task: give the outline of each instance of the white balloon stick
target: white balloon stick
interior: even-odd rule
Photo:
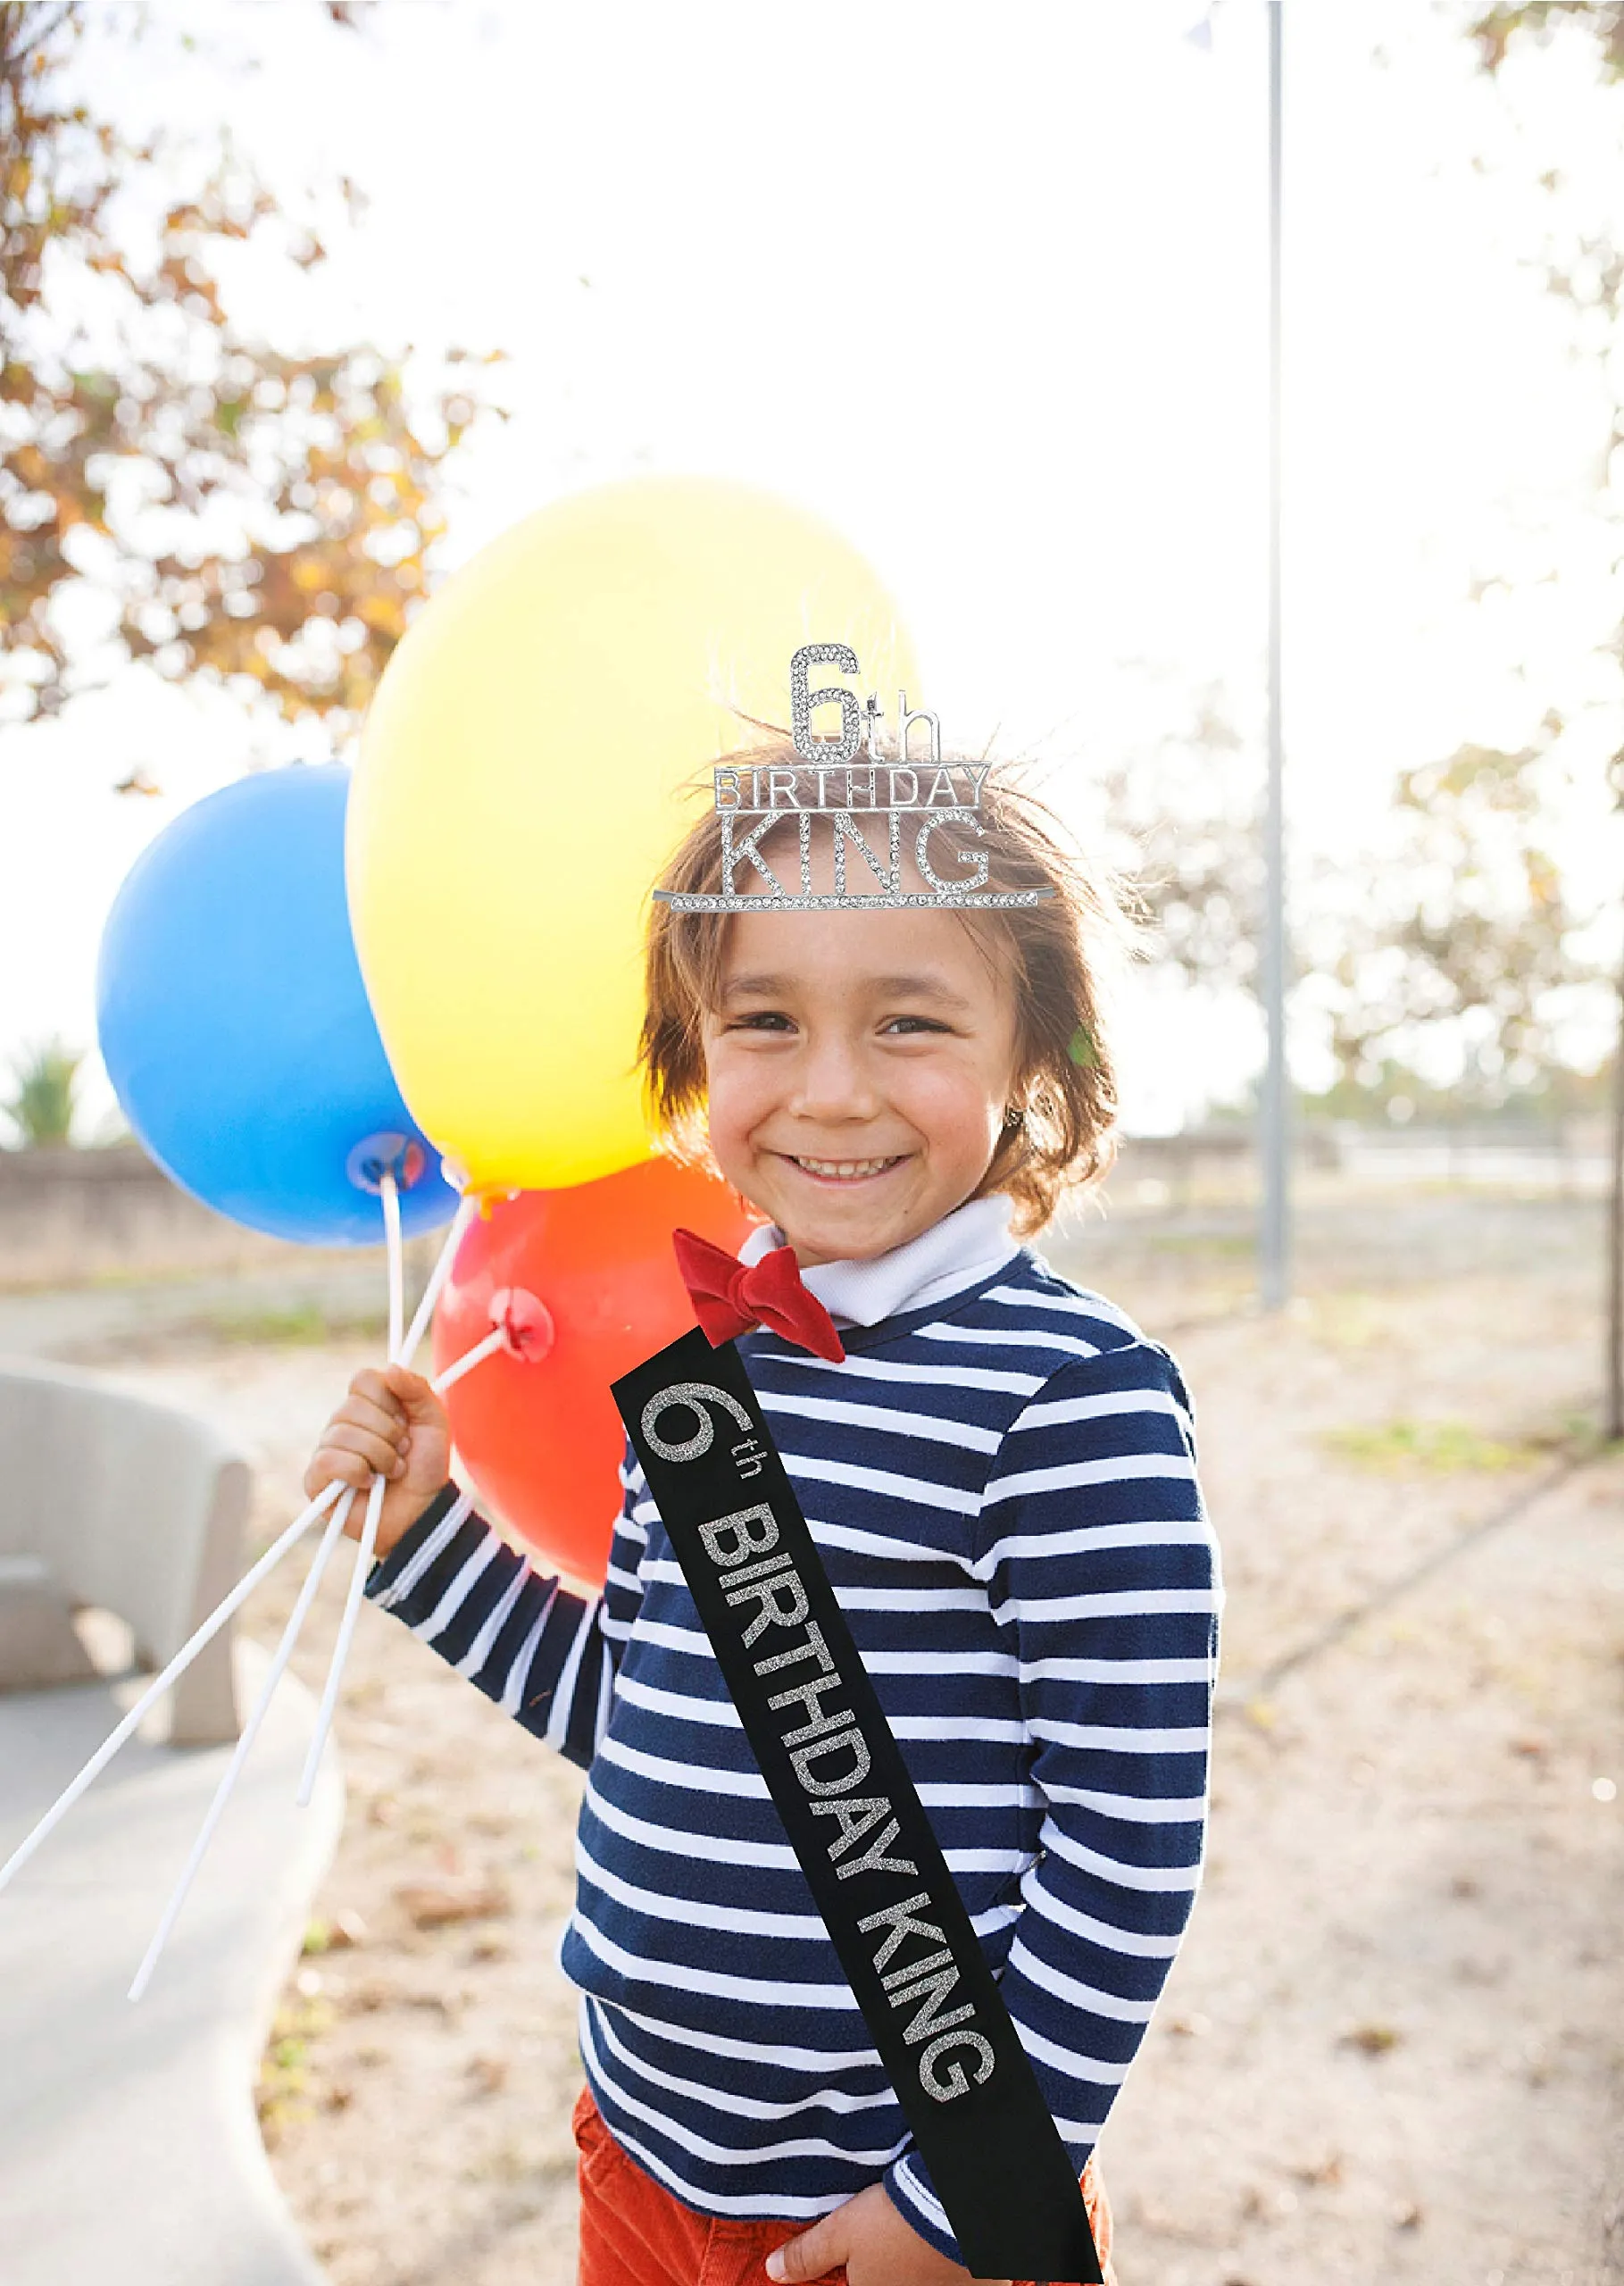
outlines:
[[[411,1324],[398,1346],[391,1350],[391,1361],[410,1364],[421,1342],[440,1295],[449,1275],[462,1238],[479,1212],[479,1198],[467,1193],[460,1200],[451,1225]]]
[[[505,1347],[507,1339],[506,1328],[497,1327],[454,1362],[431,1381],[430,1386],[438,1395],[443,1393],[487,1358],[496,1354]]]
[[[387,1338],[390,1360],[399,1357],[404,1327],[404,1264],[401,1217],[398,1188],[393,1172],[386,1170],[379,1179],[386,1235],[387,1289]]]
[[[345,1517],[354,1491],[336,1479],[296,1516],[188,1639],[0,1868],[0,1891],[5,1888],[196,1659],[300,1539],[347,1492]],[[298,1798],[303,1805],[310,1800],[376,1540],[385,1480],[379,1475],[371,1488],[366,1521],[322,1705],[322,1714]],[[478,1198],[465,1194],[459,1205],[411,1326],[391,1347],[393,1359],[407,1362],[415,1354],[450,1272],[458,1245],[479,1209]],[[344,1526],[341,1517],[328,1533],[303,1590],[296,1614],[301,1623]],[[447,1370],[454,1380],[501,1345],[495,1334]],[[239,1744],[230,1779],[248,1750],[264,1712],[258,1706]],[[275,1673],[285,1667],[298,1631],[291,1619]],[[196,1867],[191,1863],[171,1903],[176,1912]],[[396,1334],[404,1296],[397,1310],[392,1287],[390,1331]],[[147,1976],[169,1931],[163,1930],[144,1969]],[[385,1195],[386,1236],[389,1235],[391,1200]],[[227,1785],[216,1801],[221,1810],[231,1788]],[[208,1832],[193,1855],[200,1862]]]
[[[268,1574],[346,1489],[337,1479],[294,1520],[222,1600],[151,1684],[0,1869],[0,1890],[4,1889],[131,1736],[146,1716]]]
[[[145,1992],[266,1715],[278,1684],[287,1665],[329,1559],[343,1531],[356,1494],[350,1487],[335,1507],[228,1768],[223,1774],[188,1857],[129,1990],[129,2001],[138,2001]]]
[[[312,1799],[322,1756],[334,1715],[342,1676],[346,1663],[367,1578],[371,1572],[387,1479],[377,1473],[371,1481],[362,1533],[316,1725],[296,1797],[298,1806],[307,1806]]]
[[[299,1806],[309,1806],[336,1709],[338,1693],[374,1552],[386,1480],[375,1474],[369,1494],[368,1508],[313,1737],[296,1797]],[[390,1363],[408,1363],[418,1348],[449,1273],[461,1239],[479,1208],[476,1196],[462,1195],[410,1327],[401,1335],[396,1306],[396,1268],[399,1259],[398,1202],[392,1177],[386,1175],[381,1188],[390,1251]],[[499,1330],[449,1369],[436,1387],[446,1385],[503,1344]]]
[[[372,1558],[387,1479],[374,1475],[355,1565],[349,1586],[345,1610],[324,1691],[317,1729],[302,1778],[297,1801],[304,1807],[312,1799],[315,1779],[336,1706],[337,1693]],[[431,1386],[440,1393],[506,1345],[505,1329],[498,1327],[435,1377]]]
[[[349,1585],[340,1629],[332,1656],[316,1730],[303,1773],[297,1800],[300,1806],[308,1806],[336,1707],[337,1695],[373,1554],[387,1480],[379,1473],[373,1478],[355,1565]],[[506,1345],[505,1329],[497,1327],[451,1364],[430,1385],[437,1391],[444,1390]]]

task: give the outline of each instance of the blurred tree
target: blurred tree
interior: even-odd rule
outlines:
[[[13,1061],[12,1068],[15,1091],[2,1106],[18,1130],[23,1148],[65,1145],[71,1142],[78,1076],[83,1055],[54,1039],[24,1050]]]
[[[1497,72],[1520,33],[1534,40],[1548,42],[1564,26],[1570,25],[1594,42],[1603,68],[1611,78],[1624,77],[1624,0],[1526,0],[1524,4],[1497,5],[1473,13],[1469,33],[1476,43],[1486,69]]]
[[[1262,879],[1255,758],[1221,688],[1209,685],[1193,691],[1178,721],[1107,773],[1101,783],[1104,825],[1126,839],[1119,859],[1153,928],[1150,950],[1153,960],[1176,966],[1191,983],[1255,990]]]
[[[362,345],[298,356],[271,349],[234,322],[221,285],[233,252],[250,243],[307,273],[327,259],[321,238],[282,216],[269,191],[224,147],[201,170],[167,133],[137,144],[73,91],[92,75],[104,86],[118,67],[110,42],[142,33],[146,13],[93,21],[85,0],[5,0],[0,24],[0,721],[46,716],[131,659],[173,680],[206,676],[271,702],[284,716],[328,715],[340,736],[356,722],[428,581],[429,555],[445,521],[437,496],[443,463],[480,408],[470,360],[459,350],[425,403],[410,400],[401,363]],[[324,10],[340,26],[354,20],[344,0]],[[123,790],[154,790],[138,772]]]
[[[1610,425],[1596,486],[1597,505],[1624,536],[1624,256],[1610,229],[1579,225],[1553,238],[1544,261],[1547,284],[1575,308],[1577,346],[1587,351],[1606,393]],[[1557,38],[1587,43],[1601,82],[1614,89],[1624,78],[1624,0],[1529,0],[1529,5],[1497,5],[1472,12],[1468,27],[1487,71],[1496,75],[1520,44],[1553,44]],[[1608,1356],[1604,1429],[1610,1439],[1624,1439],[1624,969],[1620,966],[1615,1053],[1609,1244]],[[1624,813],[1624,744],[1621,740],[1608,766],[1615,807]],[[1614,662],[1624,670],[1624,624],[1615,630],[1609,648]],[[1541,177],[1546,191],[1558,194],[1567,187],[1559,169]],[[1623,536],[1614,558],[1614,572],[1624,567]]]
[[[1452,1112],[1494,1112],[1513,1102],[1564,1105],[1574,1096],[1569,1061],[1578,998],[1606,982],[1584,945],[1595,915],[1577,907],[1560,862],[1562,722],[1552,714],[1526,749],[1509,753],[1467,744],[1448,757],[1399,774],[1387,813],[1370,836],[1304,861],[1293,891],[1303,1014],[1316,1014],[1337,1075],[1328,1097],[1343,1115],[1426,1099]],[[1256,992],[1262,889],[1256,753],[1220,688],[1192,691],[1174,720],[1100,779],[1098,814],[1092,820],[1149,922],[1149,957],[1201,989]]]
[[[1378,847],[1354,867],[1328,867],[1304,924],[1304,947],[1342,1081],[1389,1101],[1440,1068],[1437,1027],[1445,1026],[1461,1064],[1451,1088],[1462,1105],[1483,1110],[1552,1088],[1567,1068],[1562,1020],[1575,992],[1600,982],[1602,973],[1579,948],[1593,914],[1575,910],[1553,846],[1557,821],[1548,786],[1562,721],[1549,716],[1537,742],[1514,754],[1466,744],[1445,760],[1401,772],[1387,830]]]
[[[1388,813],[1371,838],[1308,861],[1294,889],[1302,1009],[1316,1013],[1337,1070],[1337,1105],[1379,1111],[1395,1100],[1447,1095],[1452,1110],[1493,1111],[1515,1099],[1566,1100],[1573,997],[1601,982],[1601,972],[1581,948],[1594,914],[1576,909],[1557,856],[1559,806],[1552,796],[1562,723],[1553,715],[1529,747],[1512,754],[1467,744],[1447,758],[1399,774]],[[1124,838],[1113,855],[1150,922],[1149,956],[1201,988],[1256,992],[1262,879],[1255,749],[1238,730],[1220,691],[1195,693],[1184,718],[1104,776],[1101,824]]]

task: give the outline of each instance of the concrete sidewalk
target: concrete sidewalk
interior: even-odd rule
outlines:
[[[289,1675],[283,1683],[146,1998],[133,2007],[125,1995],[232,1748],[183,1751],[134,1740],[0,1898],[0,2207],[4,2286],[318,2286],[323,2274],[295,2228],[270,2173],[257,2128],[252,2091],[266,2032],[342,1823],[343,1790],[331,1751],[312,1807],[300,1812],[293,1798],[315,1717],[311,1695]],[[0,1698],[0,1859],[4,1859],[110,1730],[135,1688],[99,1684]],[[264,1653],[237,1645],[241,1703],[251,1704],[266,1666]]]

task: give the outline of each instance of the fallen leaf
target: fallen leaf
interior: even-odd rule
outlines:
[[[459,2004],[454,1997],[430,1992],[419,1992],[405,1996],[405,2005],[415,2009],[437,2013],[446,2019],[450,2019]]]
[[[395,1895],[416,1929],[427,1931],[479,1919],[502,1916],[511,1912],[511,1900],[505,1889],[497,1882],[448,1883],[397,1886]]]
[[[1403,2036],[1397,2030],[1385,2024],[1371,2023],[1357,2027],[1343,2036],[1341,2044],[1356,2048],[1364,2053],[1372,2056],[1386,2053],[1400,2043]]]
[[[1254,2221],[1277,2222],[1295,2210],[1296,2203],[1295,2194],[1287,2190],[1266,2190],[1253,2185],[1246,2192],[1242,2202],[1242,2214],[1246,2219]]]
[[[362,1982],[345,1993],[342,1998],[342,2005],[346,2011],[361,2014],[373,2013],[399,2003],[403,1998],[397,1987],[379,1980],[374,1979]]]

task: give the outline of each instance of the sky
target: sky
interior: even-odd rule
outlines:
[[[469,449],[454,490],[447,568],[561,492],[646,470],[708,472],[753,480],[818,511],[862,548],[902,601],[945,736],[1087,775],[1177,715],[1189,692],[1218,683],[1256,735],[1266,605],[1267,79],[1263,0],[1027,0],[1009,9],[829,0],[816,11],[702,0],[686,7],[395,0],[363,38],[334,32],[313,6],[153,0],[154,32],[137,50],[107,38],[86,58],[94,99],[128,123],[230,133],[275,185],[354,177],[371,206],[312,282],[246,263],[235,287],[245,315],[288,348],[329,338],[506,351],[499,384],[512,417]],[[1477,73],[1453,6],[1420,0],[1286,0],[1286,715],[1290,817],[1298,846],[1331,847],[1379,813],[1395,771],[1473,739],[1519,744],[1551,703],[1605,708],[1593,648],[1617,610],[1584,509],[1597,441],[1597,392],[1529,263],[1544,218],[1537,176],[1559,153],[1586,197],[1612,178],[1615,120],[1556,59],[1539,59],[1498,90]],[[91,1040],[96,947],[108,906],[137,850],[186,804],[267,755],[321,752],[319,733],[279,741],[222,698],[157,690],[136,673],[53,725],[0,733],[0,1056],[48,1032]],[[1249,1008],[1189,1013],[1146,984],[1125,1046],[1128,1123],[1162,1129],[1246,1080],[1258,1048]],[[161,780],[161,800],[117,799],[110,788],[138,763]],[[85,1097],[90,1129],[110,1101],[94,1072]]]

